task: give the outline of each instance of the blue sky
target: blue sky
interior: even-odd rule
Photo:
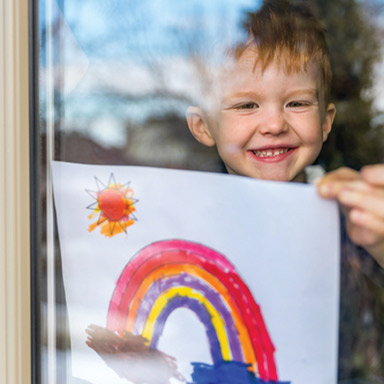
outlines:
[[[56,0],[67,23],[81,46],[88,56],[92,57],[119,56],[134,55],[139,52],[148,50],[157,54],[173,55],[185,52],[190,41],[199,34],[209,41],[215,37],[218,30],[228,34],[234,34],[243,10],[255,8],[260,4],[260,0],[180,0],[81,0]],[[41,22],[45,23],[45,16],[42,8],[41,13]]]

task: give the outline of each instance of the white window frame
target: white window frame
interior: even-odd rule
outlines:
[[[30,210],[29,147],[29,84],[28,33],[29,19],[28,10],[29,4],[28,0],[0,0],[0,341],[0,384],[24,384],[31,383],[31,344],[30,267]]]

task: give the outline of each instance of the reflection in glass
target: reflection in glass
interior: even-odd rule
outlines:
[[[50,173],[50,160],[102,164],[127,164],[221,172],[223,167],[214,149],[205,148],[192,139],[185,122],[185,108],[196,103],[210,85],[208,74],[220,63],[220,51],[243,37],[241,22],[245,12],[261,5],[259,1],[247,0],[128,1],[124,0],[40,0],[39,5],[39,38],[41,47],[39,64],[41,136],[43,168],[41,186],[45,223],[42,229],[42,266],[46,287],[42,294],[43,335],[42,346],[42,381],[49,384],[71,382],[71,375],[67,359],[70,350],[66,317],[65,296],[61,283],[60,257],[55,229]],[[376,66],[380,58],[379,22],[383,17],[379,1],[312,1],[313,5],[327,26],[334,71],[333,97],[339,110],[333,133],[318,161],[328,169],[343,165],[351,165],[357,168],[366,163],[384,161],[383,99],[374,98],[378,89],[372,86],[382,80],[382,67]],[[348,330],[341,340],[341,356],[340,369],[345,377],[371,374],[382,375],[383,345],[378,337],[384,330],[382,318],[384,297],[369,281],[349,275],[344,277],[354,300],[361,303],[360,308],[341,314]]]

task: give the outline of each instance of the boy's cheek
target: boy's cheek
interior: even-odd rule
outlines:
[[[223,144],[221,147],[223,152],[229,154],[229,155],[233,155],[237,153],[238,153],[239,149],[240,149],[239,146],[234,143],[226,143],[228,144]]]

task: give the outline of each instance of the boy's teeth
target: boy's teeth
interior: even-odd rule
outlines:
[[[284,148],[286,149],[273,149],[257,151],[253,151],[254,155],[258,157],[270,157],[277,156],[284,153],[288,152],[289,148]]]

